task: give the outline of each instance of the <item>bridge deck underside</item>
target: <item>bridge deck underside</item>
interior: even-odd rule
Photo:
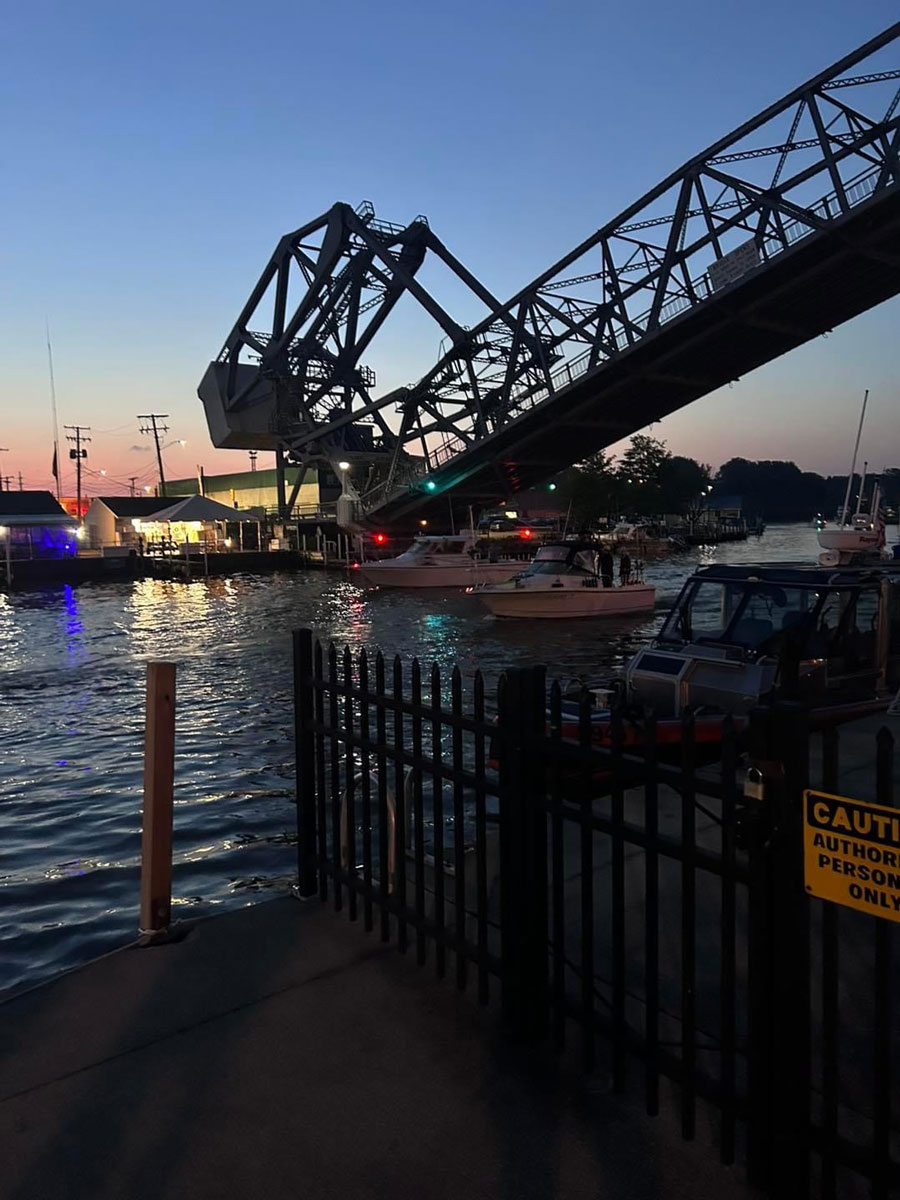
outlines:
[[[411,491],[391,498],[368,514],[373,523],[405,524],[415,518],[446,512],[448,490],[459,505],[492,503],[542,481],[594,451],[611,445],[900,292],[900,185],[894,185],[825,231],[813,234],[733,286],[668,323],[623,354],[601,366],[452,460],[431,476],[438,481],[438,492]]]

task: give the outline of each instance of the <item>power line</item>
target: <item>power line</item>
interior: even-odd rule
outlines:
[[[78,425],[64,425],[64,430],[74,430],[72,434],[66,434],[66,440],[75,444],[75,449],[69,452],[70,458],[76,459],[76,491],[77,517],[80,524],[82,520],[81,502],[82,490],[82,460],[87,457],[87,450],[83,448],[83,443],[93,440],[85,434],[90,431],[90,427],[82,427]]]
[[[141,426],[139,431],[145,436],[152,433],[155,442],[160,484],[160,495],[166,498],[166,488],[160,444],[160,435],[169,431],[168,425],[158,425],[157,422],[168,419],[168,414],[152,414],[138,415],[138,421],[150,422]]]

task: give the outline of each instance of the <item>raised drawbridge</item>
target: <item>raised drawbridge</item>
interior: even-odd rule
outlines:
[[[356,520],[364,524],[407,523],[438,507],[493,504],[636,431],[900,292],[900,22],[694,157],[511,298],[501,302],[445,247],[422,216],[403,226],[378,220],[371,205],[335,204],[327,213],[282,238],[199,390],[215,446],[280,449],[298,463],[350,461]],[[380,393],[366,357],[402,297],[411,299],[444,340],[437,362],[415,382]],[[422,282],[432,262],[449,272],[464,308],[483,314],[467,326],[456,320]]]

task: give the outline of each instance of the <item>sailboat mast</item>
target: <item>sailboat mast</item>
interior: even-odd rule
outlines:
[[[852,460],[841,516],[840,525],[846,525],[851,492],[859,447],[869,392],[867,388],[865,391]]]
[[[868,464],[866,459],[864,463],[861,475],[860,488],[858,495],[854,518],[858,517],[860,515],[862,508],[863,497],[867,473]]]

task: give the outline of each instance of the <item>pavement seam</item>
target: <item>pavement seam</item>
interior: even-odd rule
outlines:
[[[339,974],[364,962],[396,952],[394,946],[379,946],[356,957],[353,961],[339,966],[326,968],[299,981],[293,982],[259,995],[249,1000],[141,1042],[127,1048],[25,1088],[0,1096],[1,1105],[117,1061],[130,1055],[160,1044],[211,1024],[217,1021],[304,987]]]

